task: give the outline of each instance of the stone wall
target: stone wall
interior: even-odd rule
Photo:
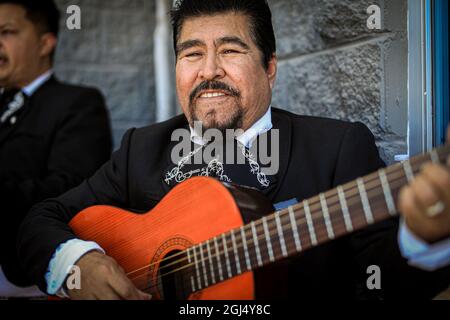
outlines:
[[[392,164],[395,155],[407,153],[406,137],[407,133],[407,0],[270,0],[278,43],[279,71],[277,85],[274,92],[274,105],[301,114],[328,117],[365,123],[375,134],[383,159]],[[64,80],[99,87],[107,98],[113,124],[116,147],[121,136],[128,127],[147,125],[155,121],[155,82],[153,70],[153,35],[155,24],[155,1],[137,0],[56,0],[63,11],[71,4],[78,4],[82,10],[82,31],[67,31],[64,20],[56,62],[57,75]],[[378,4],[382,9],[383,30],[373,31],[368,29],[366,23],[369,15],[366,11],[371,4]]]
[[[111,117],[115,144],[117,148],[125,130],[131,127],[138,127],[147,125],[153,122],[155,118],[155,93],[153,73],[153,33],[155,21],[154,16],[154,1],[142,0],[56,0],[66,18],[66,10],[69,5],[78,5],[81,9],[82,29],[69,31],[66,27],[66,19],[61,20],[61,33],[56,58],[56,74],[60,79],[74,83],[98,87],[106,97]]]
[[[274,95],[274,106],[278,106],[300,114],[319,116],[354,121],[360,121],[367,125],[375,135],[383,158],[387,163],[392,163],[395,155],[407,153],[406,137],[407,133],[407,41],[406,37],[407,19],[407,0],[270,0],[278,42],[279,73]],[[382,10],[382,29],[375,31],[368,29],[367,24],[368,17],[367,8],[376,3]]]

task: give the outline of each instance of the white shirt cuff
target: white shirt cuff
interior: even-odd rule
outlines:
[[[88,242],[77,239],[74,239],[62,244],[58,247],[51,260],[48,267],[48,271],[45,276],[47,284],[47,293],[50,295],[57,295],[64,298],[67,298],[67,294],[63,291],[63,284],[70,272],[72,268],[79,260],[82,256],[91,251],[98,251],[105,253],[103,249],[99,245],[94,242]]]
[[[450,238],[432,245],[428,244],[419,238],[410,231],[405,222],[402,220],[399,232],[399,245],[402,255],[407,259],[410,265],[427,271],[433,271],[450,265]]]

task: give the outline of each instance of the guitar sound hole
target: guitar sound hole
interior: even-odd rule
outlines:
[[[186,284],[185,269],[186,262],[184,258],[186,255],[180,255],[180,251],[174,251],[165,256],[160,265],[158,273],[158,277],[160,284],[160,290],[163,300],[186,300],[188,296]]]

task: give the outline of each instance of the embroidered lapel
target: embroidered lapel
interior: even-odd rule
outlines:
[[[168,152],[167,159],[167,168],[162,172],[161,181],[163,188],[166,193],[170,191],[174,186],[185,181],[194,176],[211,176],[225,182],[244,185],[239,179],[233,179],[237,174],[239,177],[239,171],[234,171],[234,175],[229,175],[225,164],[221,161],[216,159],[207,164],[206,163],[196,166],[189,165],[187,160],[194,156],[198,152],[202,152],[202,147],[192,143],[191,152],[182,159],[176,164],[172,163],[171,158],[171,151]],[[291,121],[287,115],[277,109],[273,108],[272,116],[274,129],[278,129],[280,133],[280,144],[279,149],[280,155],[280,166],[277,175],[265,176],[260,169],[260,165],[255,161],[248,161],[250,169],[246,169],[259,182],[258,189],[270,199],[274,198],[279,191],[287,172],[291,150],[292,128]],[[174,148],[177,142],[171,142],[169,150]]]

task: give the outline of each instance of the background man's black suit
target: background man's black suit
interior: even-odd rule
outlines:
[[[189,128],[185,118],[181,116],[164,123],[141,129],[131,130],[125,135],[121,149],[113,155],[112,159],[90,179],[75,189],[56,199],[47,201],[34,207],[22,226],[19,239],[19,254],[31,278],[45,291],[46,285],[44,277],[50,260],[58,245],[75,237],[67,224],[71,218],[84,208],[98,204],[111,205],[139,211],[147,211],[156,205],[169,191],[163,177],[174,165],[169,158],[174,143],[170,143],[172,132],[178,128]],[[268,294],[280,298],[279,290],[288,289],[289,297],[342,299],[349,298],[395,298],[411,296],[417,298],[430,297],[447,287],[450,282],[450,273],[448,269],[430,273],[409,267],[399,252],[397,241],[398,221],[392,220],[307,252],[290,262],[288,269],[288,281],[283,284],[277,280],[273,285],[273,291]],[[274,128],[280,130],[280,171],[275,178],[276,184],[264,192],[273,203],[296,198],[300,201],[344,183],[377,170],[384,165],[378,154],[373,136],[365,126],[332,120],[299,116],[274,108],[272,116]],[[367,268],[375,263],[382,271],[382,291],[370,292],[366,288]],[[267,277],[258,283],[258,287],[270,287],[271,279]]]
[[[18,228],[31,207],[35,204],[48,198],[55,197],[78,185],[85,179],[93,174],[110,156],[112,145],[109,118],[102,95],[97,90],[93,89],[63,84],[52,78],[45,83],[30,97],[18,116],[16,124],[12,125],[8,123],[0,127],[0,186],[1,246],[0,263],[8,279],[19,286],[26,286],[31,284],[20,271],[16,252],[16,240]]]

